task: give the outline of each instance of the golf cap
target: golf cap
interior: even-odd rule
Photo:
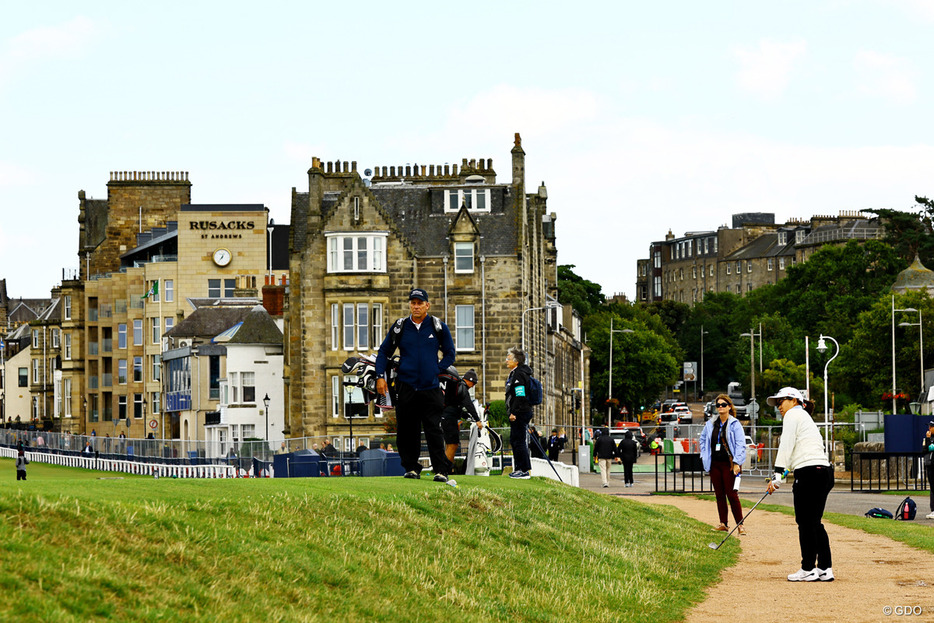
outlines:
[[[463,377],[462,377],[464,381],[468,381],[474,384],[478,383],[478,377],[475,371],[472,369],[466,372]]]
[[[422,289],[416,288],[411,290],[409,297],[409,300],[418,299],[428,303],[428,296],[426,291]]]
[[[934,427],[934,420],[930,421],[929,420],[928,426],[930,427]]]
[[[792,398],[797,400],[803,404],[805,400],[800,391],[792,387],[785,387],[781,389],[774,395],[767,398],[767,402],[769,406],[777,406],[783,398]]]

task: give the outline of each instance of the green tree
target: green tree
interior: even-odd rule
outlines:
[[[557,271],[558,299],[560,303],[572,306],[583,317],[587,317],[605,303],[605,298],[601,291],[600,285],[582,278],[573,271],[575,265],[559,265]]]
[[[889,209],[874,209],[861,211],[878,215],[881,219],[886,232],[884,242],[888,243],[905,262],[911,262],[917,253],[921,258],[923,263],[929,263],[934,260],[934,228],[931,223],[934,219],[934,202],[925,197],[915,196],[918,212],[906,212]]]

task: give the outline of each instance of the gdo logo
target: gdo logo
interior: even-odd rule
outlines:
[[[923,612],[922,606],[903,606],[883,606],[883,614],[887,616],[893,615],[898,616],[921,616]]]

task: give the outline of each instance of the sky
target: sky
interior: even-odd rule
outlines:
[[[498,182],[510,183],[513,134],[519,132],[526,155],[527,193],[547,185],[549,211],[556,215],[558,262],[602,286],[604,295],[635,294],[636,260],[647,257],[650,242],[728,225],[734,212],[772,212],[778,221],[870,208],[914,209],[914,195],[934,197],[934,0],[676,1],[576,2],[477,0],[468,3],[410,2],[136,2],[49,1],[5,5],[0,28],[0,268],[10,297],[47,298],[63,272],[78,269],[78,190],[105,199],[110,171],[188,171],[194,203],[263,203],[277,223],[289,223],[291,188],[306,192],[310,159],[358,161],[358,169],[412,163],[460,163],[463,158],[492,158]]]

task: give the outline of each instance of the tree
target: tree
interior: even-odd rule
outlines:
[[[582,278],[573,272],[575,265],[559,265],[557,271],[558,299],[560,303],[572,306],[583,317],[590,315],[605,303],[605,298],[601,291],[600,285]]]
[[[861,211],[878,215],[882,220],[887,236],[882,240],[892,246],[897,254],[906,262],[911,262],[917,253],[925,264],[934,260],[934,229],[932,222],[934,218],[934,202],[924,196],[916,196],[915,200],[918,205],[919,212],[915,213],[888,209],[874,209]]]

